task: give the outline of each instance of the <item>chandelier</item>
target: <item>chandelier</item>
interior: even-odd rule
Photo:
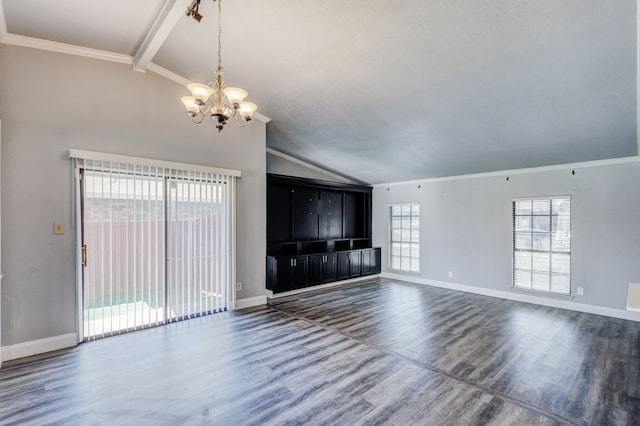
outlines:
[[[254,103],[244,101],[248,94],[244,89],[226,86],[224,81],[221,54],[221,37],[222,33],[221,20],[222,15],[221,6],[221,0],[212,0],[218,4],[218,65],[215,77],[209,84],[192,83],[187,86],[192,96],[183,96],[181,100],[193,122],[199,125],[208,114],[216,123],[216,127],[220,133],[230,118],[235,117],[243,127],[250,121],[257,107]],[[194,0],[187,10],[187,16],[193,17],[198,23],[203,19],[199,12],[199,5],[201,0]]]

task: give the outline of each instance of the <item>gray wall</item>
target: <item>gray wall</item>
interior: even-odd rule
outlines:
[[[576,296],[575,302],[625,310],[629,282],[640,282],[640,162],[631,164],[624,164],[577,168],[572,176],[572,170],[539,171],[510,175],[477,177],[374,187],[373,195],[373,225],[374,245],[382,247],[383,272],[388,272],[389,225],[388,204],[399,202],[419,202],[421,207],[421,245],[420,278],[506,291],[511,290],[511,200],[515,197],[570,195],[572,199],[572,293],[577,286],[584,287],[584,296]],[[453,278],[448,278],[448,271],[453,272]]]
[[[219,135],[211,122],[195,126],[186,115],[179,99],[187,93],[186,88],[150,72],[144,74],[132,71],[131,66],[0,44],[0,118],[2,122],[2,255],[5,275],[2,292],[2,346],[76,332],[75,257],[75,230],[72,226],[72,169],[67,150],[74,148],[242,170],[242,176],[237,185],[237,280],[243,282],[243,291],[238,294],[239,299],[264,295],[265,270],[266,198],[265,124],[256,120],[244,129],[232,123]],[[63,236],[53,236],[53,222],[64,222],[67,230]]]

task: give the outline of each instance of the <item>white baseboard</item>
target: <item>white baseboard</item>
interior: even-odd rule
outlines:
[[[68,334],[42,339],[25,342],[7,346],[1,348],[2,352],[2,362],[25,357],[36,355],[48,352],[62,349],[72,347],[77,345],[77,337],[76,333],[70,333]]]
[[[263,295],[264,296],[260,296],[242,299],[236,300],[234,310],[243,309],[252,307],[267,304],[267,297]]]
[[[513,291],[502,291],[467,285],[432,280],[428,279],[385,272],[381,274],[381,277],[437,287],[460,291],[504,299],[575,311],[599,315],[640,322],[640,313],[618,309],[585,304],[579,303],[569,300],[550,298],[534,295],[521,293]]]
[[[274,293],[266,289],[268,299],[269,298],[277,299],[278,298],[285,297],[316,290],[333,287],[340,286],[365,280],[381,276],[378,274],[374,274],[356,278],[345,280],[338,281],[325,284],[317,285],[303,288],[286,292],[278,293]]]

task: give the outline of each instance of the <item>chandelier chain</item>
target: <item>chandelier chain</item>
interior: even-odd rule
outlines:
[[[221,40],[222,33],[221,18],[222,13],[221,10],[221,4],[222,0],[217,0],[218,6],[218,69],[222,70],[222,64],[221,47],[222,49]]]

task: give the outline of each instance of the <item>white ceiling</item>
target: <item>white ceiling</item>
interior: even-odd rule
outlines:
[[[224,0],[223,5],[223,62],[227,83],[249,90],[249,100],[258,104],[259,112],[273,119],[267,126],[268,147],[364,182],[379,183],[634,156],[638,154],[637,115],[637,0],[457,0],[348,0]],[[209,81],[216,68],[216,7],[211,0],[202,0],[201,12],[205,17],[200,25],[183,14],[189,0],[3,0],[6,33],[97,49],[137,58],[146,55],[152,63],[192,81]],[[142,60],[137,62],[143,69],[148,63]]]

